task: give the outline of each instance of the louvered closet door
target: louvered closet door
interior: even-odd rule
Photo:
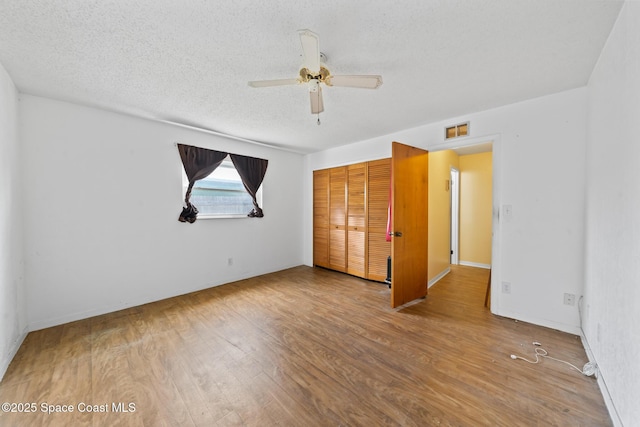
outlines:
[[[313,183],[314,189],[313,212],[313,260],[315,266],[329,267],[329,228],[330,224],[329,217],[329,170],[314,171]]]
[[[364,278],[366,274],[366,224],[367,220],[366,215],[366,177],[367,167],[366,163],[362,163],[348,166],[347,171],[348,204],[347,209],[347,273]]]
[[[329,268],[339,271],[346,272],[346,184],[347,180],[346,171],[346,167],[329,169],[330,179],[330,203],[329,208],[330,216],[329,239]]]
[[[368,174],[367,203],[368,225],[367,223],[368,237],[367,241],[368,249],[368,265],[367,278],[371,280],[384,281],[387,276],[387,259],[391,252],[391,243],[386,241],[387,221],[391,173],[391,159],[381,159],[383,160],[372,161],[368,163]]]

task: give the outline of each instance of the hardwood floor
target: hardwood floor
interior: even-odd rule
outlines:
[[[115,426],[216,426],[239,425],[262,426],[364,426],[387,425],[416,426],[525,426],[536,425],[581,426],[609,426],[611,422],[595,379],[570,370],[566,365],[549,360],[533,365],[509,357],[513,352],[531,357],[533,340],[542,343],[550,354],[580,367],[588,360],[577,336],[494,316],[483,306],[488,270],[459,266],[430,289],[426,299],[396,311],[389,308],[389,289],[384,285],[317,268],[299,267],[85,320],[30,333],[0,383],[0,402],[36,405],[32,413],[0,412],[0,426]],[[74,413],[45,413],[43,405],[73,405]],[[106,412],[86,412],[87,408]]]

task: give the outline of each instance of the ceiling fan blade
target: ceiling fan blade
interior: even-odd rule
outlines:
[[[249,86],[258,88],[265,87],[281,86],[288,85],[296,85],[300,83],[299,79],[284,79],[270,80],[250,81],[248,82]]]
[[[299,30],[299,32],[303,53],[303,67],[313,74],[320,72],[320,58],[319,39],[318,35],[309,30]]]
[[[310,91],[311,113],[314,114],[318,114],[324,111],[323,101],[321,87],[317,86],[317,91]]]
[[[345,76],[331,76],[324,82],[330,86],[335,86],[350,87],[361,88],[376,89],[382,85],[382,77],[378,75],[347,75]]]

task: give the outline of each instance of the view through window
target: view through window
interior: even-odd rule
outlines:
[[[199,212],[199,218],[214,217],[228,217],[233,216],[246,217],[249,212],[253,209],[253,202],[251,197],[244,187],[242,181],[229,156],[210,175],[203,179],[196,181],[193,188],[190,200],[192,204],[196,206]],[[260,205],[262,204],[262,187],[257,194],[257,200]],[[186,180],[186,174],[183,179]]]

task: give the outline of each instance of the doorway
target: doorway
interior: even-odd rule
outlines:
[[[429,236],[430,242],[429,263],[430,267],[429,286],[433,285],[449,273],[456,264],[492,270],[491,280],[492,286],[500,280],[499,268],[500,260],[500,233],[498,217],[500,202],[499,162],[501,145],[499,135],[488,135],[484,137],[449,142],[435,147],[426,146],[433,155],[434,163],[430,175],[433,191],[429,193],[433,200],[429,207],[430,227]],[[490,188],[489,206],[485,197],[482,207],[482,230],[488,230],[490,247],[486,245],[486,232],[481,233],[483,242],[474,247],[473,242],[478,242],[473,224],[477,219],[469,208],[478,195],[469,179],[476,179],[477,168],[487,160],[479,158],[473,159],[466,157],[465,163],[459,163],[458,159],[470,154],[490,153],[492,171],[486,183],[487,175],[482,175],[482,189]],[[499,304],[499,293],[493,292],[492,297],[496,303],[491,305],[491,311],[497,312]],[[484,248],[481,253],[485,254],[490,251],[490,258],[470,252],[470,248]],[[487,224],[486,211],[487,207],[491,216]],[[467,189],[472,188],[465,194],[465,184]],[[474,169],[464,171],[470,167]]]

